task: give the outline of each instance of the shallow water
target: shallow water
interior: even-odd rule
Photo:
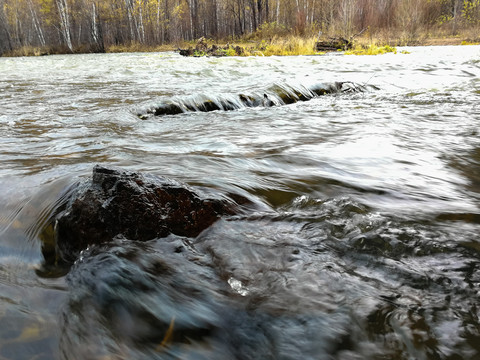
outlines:
[[[410,54],[389,54],[378,56],[342,56],[222,58],[184,58],[174,53],[78,55],[29,58],[0,58],[0,302],[0,359],[155,359],[159,358],[270,359],[477,359],[480,355],[479,287],[480,173],[480,46],[407,48]],[[124,239],[87,250],[66,275],[47,276],[41,270],[45,223],[66,196],[68,186],[89,175],[97,162],[169,177],[228,197],[237,194],[251,201],[241,215],[223,218],[196,238],[169,237],[140,244]],[[240,93],[260,97],[277,89],[304,89],[315,84],[341,81],[379,87],[358,92],[329,94],[283,106],[243,108],[231,111],[196,112],[140,118],[136,115],[164,103],[194,104],[213,99],[235,99]]]

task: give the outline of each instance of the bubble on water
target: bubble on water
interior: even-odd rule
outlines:
[[[232,277],[231,276],[228,280],[228,283],[232,289],[233,290],[237,293],[242,296],[247,296],[249,293],[248,289],[243,285],[241,281]]]

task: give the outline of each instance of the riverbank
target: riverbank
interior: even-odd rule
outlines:
[[[316,42],[323,39],[316,37],[290,36],[274,37],[264,39],[252,38],[239,39],[235,41],[222,40],[216,41],[207,38],[206,44],[210,46],[214,45],[224,49],[225,56],[272,56],[315,55],[321,54],[321,51],[317,51],[315,46]],[[407,39],[400,37],[391,38],[386,36],[374,37],[367,35],[353,38],[353,47],[357,49],[356,53],[361,53],[360,49],[382,48],[386,49],[401,46],[435,46],[458,45],[480,45],[480,38],[471,36],[468,32],[454,36],[440,36],[426,35],[413,39]],[[112,45],[105,48],[105,53],[163,52],[172,51],[191,48],[194,52],[197,41],[183,42],[151,46],[138,43],[123,45]],[[41,56],[72,53],[66,48],[23,47],[3,54],[4,57]],[[83,47],[75,50],[73,54],[96,53],[94,50]],[[366,50],[365,54],[374,54],[388,52],[380,50],[379,52]],[[244,50],[240,53],[233,51],[236,47]],[[205,55],[199,51],[198,56]]]
[[[376,55],[391,52],[397,53],[397,47],[404,46],[426,46],[471,45],[480,44],[480,39],[473,39],[465,34],[461,36],[424,37],[414,40],[407,40],[400,38],[389,39],[366,36],[345,39],[341,37],[309,37],[291,36],[254,39],[247,40],[243,39],[238,42],[215,42],[211,40],[201,39],[195,42],[185,42],[177,48],[181,55],[188,56],[284,56],[307,55],[321,55],[333,51],[343,51],[348,55]]]

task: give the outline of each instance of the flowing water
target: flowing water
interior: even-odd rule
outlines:
[[[174,53],[77,55],[0,59],[0,359],[478,359],[480,355],[480,46],[407,48],[410,54],[389,54],[378,56],[342,56],[218,58],[184,58]],[[249,199],[240,215],[222,218],[196,238],[169,237],[142,243],[121,239],[85,250],[70,271],[43,272],[42,246],[48,239],[47,221],[68,195],[69,185],[90,176],[95,163],[165,176],[229,197]],[[337,82],[346,82],[354,89],[317,96],[311,89],[331,86]],[[174,114],[152,114],[152,110],[173,104],[182,110]],[[207,111],[201,104],[218,104]]]

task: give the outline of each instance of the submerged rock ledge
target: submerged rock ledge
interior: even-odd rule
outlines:
[[[167,178],[123,170],[119,168],[96,165],[93,169],[92,179],[80,184],[66,205],[65,209],[54,217],[57,254],[64,261],[73,262],[81,251],[94,244],[99,244],[110,241],[117,236],[123,236],[131,240],[144,241],[167,236],[171,234],[189,237],[194,237],[214,223],[220,216],[234,213],[234,204],[225,200],[209,198],[192,189],[186,185]]]
[[[302,101],[308,101],[316,97],[328,94],[345,93],[363,92],[371,90],[379,90],[376,86],[345,81],[341,82],[317,83],[309,86],[282,84],[276,84],[265,91],[257,94],[242,94],[226,97],[201,98],[201,100],[191,99],[181,99],[177,101],[166,102],[153,107],[137,114],[140,119],[147,119],[152,116],[175,115],[190,112],[208,112],[220,110],[225,111],[237,110],[242,108],[263,107],[270,107],[291,104]]]

